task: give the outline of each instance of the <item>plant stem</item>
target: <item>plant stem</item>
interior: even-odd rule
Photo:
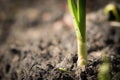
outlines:
[[[78,15],[79,19],[78,17],[79,24],[78,29],[79,27],[79,31],[80,33],[77,32],[78,35],[77,36],[78,40],[77,38],[78,42],[78,66],[82,67],[83,66],[87,64],[87,55],[86,42],[86,0],[79,0],[77,1],[78,11]]]
[[[78,63],[77,63],[79,67],[82,67],[87,64],[87,56],[86,41],[86,0],[77,0],[77,7],[74,0],[68,0],[68,5],[70,9],[71,13],[73,17],[73,21],[75,28],[76,35],[77,37],[78,51]]]
[[[110,73],[109,75],[110,71],[110,61],[108,57],[104,54],[102,54],[102,56],[103,64],[100,65],[98,71],[99,72],[98,75],[98,80],[110,80]]]

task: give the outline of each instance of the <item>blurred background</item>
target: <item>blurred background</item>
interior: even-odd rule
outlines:
[[[67,0],[48,0],[50,1],[42,0],[0,0],[0,44],[3,44],[7,39],[10,35],[14,34],[14,35],[22,29],[22,30],[26,30],[26,29],[39,27],[52,26],[52,27],[54,26],[58,27],[56,26],[68,25],[66,26],[73,27],[71,19],[67,6]],[[99,9],[103,9],[105,5],[112,2],[117,3],[119,3],[120,1],[118,0],[87,0],[87,14],[88,14],[92,12],[98,11]],[[20,34],[22,34],[21,32]]]

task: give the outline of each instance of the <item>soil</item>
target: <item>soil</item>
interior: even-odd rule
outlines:
[[[97,76],[99,67],[103,62],[100,55],[103,53],[107,55],[110,60],[111,66],[110,74],[111,80],[120,80],[120,40],[120,27],[112,26],[111,27],[110,22],[104,20],[103,7],[108,3],[112,2],[112,0],[105,1],[101,0],[92,0],[93,2],[92,2],[88,0],[87,3],[87,32],[87,38],[88,60],[88,64],[86,65],[84,70],[81,70],[81,69],[77,67],[77,46],[75,33],[67,7],[66,8],[67,1],[63,0],[49,0],[49,2],[45,1],[37,0],[36,2],[33,0],[29,0],[31,1],[26,0],[22,2],[21,0],[18,0],[14,2],[11,0],[1,0],[0,2],[1,6],[0,11],[0,63],[0,80],[98,80]],[[93,3],[98,4],[100,5],[93,7]],[[120,2],[116,0],[116,2],[114,2],[119,4]],[[65,70],[61,70],[60,68],[65,68]],[[7,13],[9,12],[10,14]]]

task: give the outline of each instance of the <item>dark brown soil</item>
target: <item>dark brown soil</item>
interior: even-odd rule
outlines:
[[[88,57],[88,65],[85,66],[85,70],[82,70],[78,68],[76,63],[77,61],[77,49],[76,38],[75,33],[73,28],[68,26],[73,24],[69,23],[69,20],[67,24],[64,20],[64,19],[68,13],[67,9],[65,7],[67,2],[64,0],[49,0],[49,2],[42,0],[36,2],[33,0],[29,0],[31,1],[26,0],[22,3],[21,0],[17,0],[20,2],[14,2],[14,3],[10,0],[2,0],[0,4],[4,4],[1,8],[0,17],[2,14],[0,25],[0,80],[97,80],[98,68],[103,61],[101,59],[100,54],[104,52],[106,54],[107,54],[110,59],[111,64],[111,68],[110,72],[111,80],[120,80],[120,40],[120,27],[110,26],[108,21],[104,21],[104,16],[102,13],[102,8],[99,6],[95,9],[90,7],[93,3],[88,1],[87,4],[89,4],[87,10],[88,10],[87,17],[87,37]],[[105,2],[104,3],[104,4],[101,3],[98,5],[104,5],[110,2],[110,0]],[[9,15],[7,15],[10,10],[6,7],[9,6],[12,11]],[[98,0],[93,0],[96,4],[102,1]],[[60,68],[64,68],[67,70],[66,71],[58,69]],[[4,8],[6,9],[2,9],[2,7]]]

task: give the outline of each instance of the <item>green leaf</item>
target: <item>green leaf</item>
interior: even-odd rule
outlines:
[[[85,42],[86,42],[86,0],[77,0],[77,14],[78,16],[79,26],[78,26],[82,37],[82,41]]]
[[[76,20],[74,21],[78,22],[77,11],[77,6],[75,5],[75,1],[73,0],[68,0],[68,6],[70,10],[72,17]]]

